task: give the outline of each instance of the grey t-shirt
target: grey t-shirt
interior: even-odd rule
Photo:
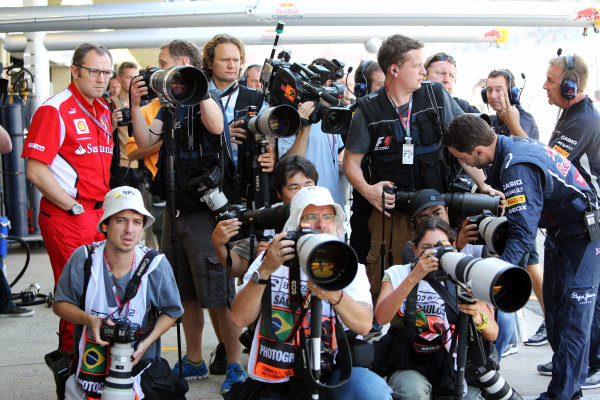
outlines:
[[[142,329],[147,328],[150,308],[153,307],[171,317],[177,318],[183,314],[183,309],[171,266],[165,256],[148,276],[147,297],[146,302],[147,308],[142,325]],[[83,266],[86,259],[85,245],[75,250],[66,264],[57,285],[55,301],[64,301],[81,307],[80,299],[83,292],[84,270]],[[118,306],[112,291],[112,285],[104,262],[103,274],[105,285],[107,301],[112,308]],[[160,357],[160,338],[143,354],[142,360],[158,361]],[[119,298],[123,298],[125,294],[125,289],[131,278],[130,273],[115,280],[115,285]],[[76,324],[75,335],[75,353],[77,353],[78,344],[82,333],[82,326]]]

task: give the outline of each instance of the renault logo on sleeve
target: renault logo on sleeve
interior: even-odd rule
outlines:
[[[79,119],[74,119],[73,121],[75,125],[78,134],[86,134],[90,132],[86,121],[83,117]]]

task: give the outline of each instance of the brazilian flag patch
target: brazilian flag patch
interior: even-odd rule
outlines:
[[[278,339],[281,341],[285,341],[289,336],[291,332],[293,325],[293,313],[289,311],[273,308],[272,311],[272,325],[273,331]],[[263,327],[261,325],[261,335],[268,337],[268,336]]]
[[[87,341],[86,344],[82,360],[82,370],[92,374],[96,374],[103,375],[107,374],[108,370],[107,356],[107,350],[108,346],[104,347],[96,343],[91,342]]]

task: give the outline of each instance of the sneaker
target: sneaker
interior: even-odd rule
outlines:
[[[515,343],[511,343],[507,345],[505,350],[502,354],[502,358],[505,358],[506,356],[518,353],[518,345]]]
[[[223,343],[219,343],[216,348],[212,353],[211,351],[209,369],[210,374],[215,375],[223,375],[227,373],[227,356],[225,347]]]
[[[581,384],[581,389],[591,389],[600,388],[600,369],[590,369],[584,384],[582,386]]]
[[[28,317],[33,316],[35,312],[33,310],[15,305],[12,308],[4,312],[0,312],[0,318],[3,317],[7,318],[10,317]]]
[[[208,370],[204,361],[205,360],[195,363],[189,361],[185,355],[182,360],[183,362],[182,372],[185,379],[187,380],[208,379]],[[179,374],[179,360],[172,370],[174,374]]]
[[[552,363],[551,361],[545,364],[541,364],[537,366],[537,371],[542,375],[548,376],[552,376]]]
[[[221,395],[226,394],[231,388],[233,384],[238,383],[243,383],[247,379],[247,375],[243,368],[240,364],[234,363],[228,363],[227,366],[227,373],[226,378],[221,387]]]
[[[539,346],[544,345],[548,343],[546,330],[545,321],[543,321],[534,335],[524,342],[525,345],[530,346]]]

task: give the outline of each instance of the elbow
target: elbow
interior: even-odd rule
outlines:
[[[249,324],[245,321],[245,319],[241,313],[237,311],[234,304],[232,307],[231,312],[231,320],[234,325],[238,328],[243,328]]]

